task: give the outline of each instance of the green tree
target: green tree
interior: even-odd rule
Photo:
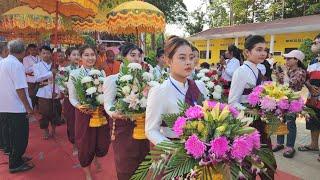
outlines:
[[[313,40],[309,39],[307,39],[303,41],[299,48],[299,50],[300,50],[305,54],[305,58],[303,62],[307,67],[308,65],[311,61],[313,59],[316,57],[311,50],[311,48]]]
[[[203,12],[199,9],[198,9],[191,13],[190,13],[188,21],[186,21],[185,26],[186,31],[191,35],[195,34],[202,31],[205,23],[207,22],[205,18],[205,12]]]
[[[187,10],[186,6],[183,2],[183,0],[167,0],[163,1],[157,0],[145,0],[145,2],[152,4],[161,10],[164,14],[166,18],[167,23],[176,23],[183,24],[187,19]]]
[[[229,23],[229,13],[226,8],[227,6],[228,8],[228,0],[214,0],[216,1],[212,1],[208,7],[208,9],[209,25],[211,27],[216,27],[227,26]]]

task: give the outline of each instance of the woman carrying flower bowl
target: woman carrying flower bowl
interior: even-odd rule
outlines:
[[[127,117],[124,113],[117,110],[112,110],[117,100],[117,89],[119,88],[116,82],[119,80],[120,73],[108,76],[104,83],[104,106],[106,111],[111,118],[113,122],[112,133],[114,140],[112,144],[115,154],[115,160],[117,175],[118,180],[129,180],[130,178],[148,153],[150,149],[149,146],[149,141],[146,139],[133,139],[133,131],[135,127],[135,123]],[[135,63],[142,64],[141,53],[136,45],[132,44],[127,44],[121,47],[121,55],[125,58],[131,63]],[[124,80],[128,78],[133,78],[129,74],[121,77]],[[131,96],[127,96],[128,100],[130,100]]]
[[[288,83],[290,88],[295,91],[301,91],[306,81],[306,75],[307,77],[306,69],[302,62],[305,56],[304,53],[298,50],[294,50],[284,55],[286,61],[286,65],[288,69],[287,73],[285,74],[282,72],[276,72],[277,80],[281,83]],[[291,158],[294,156],[295,152],[294,146],[296,138],[296,130],[297,132],[296,123],[296,115],[295,113],[291,113],[286,115],[285,114],[284,121],[286,122],[289,132],[287,136],[287,139],[286,148],[283,154],[283,156],[287,158]],[[277,138],[277,143],[273,148],[273,152],[276,152],[284,148],[284,135],[278,135]],[[283,108],[290,109],[289,105],[283,104],[283,106],[288,106]]]
[[[178,138],[171,129],[167,128],[161,117],[164,114],[179,113],[179,109],[178,102],[181,101],[191,106],[202,103],[202,100],[207,99],[207,90],[204,83],[201,81],[196,81],[188,79],[195,66],[194,54],[192,52],[192,46],[186,39],[174,36],[169,38],[165,44],[165,59],[170,68],[170,77],[160,85],[155,87],[150,90],[147,104],[146,117],[146,134],[149,140],[155,145],[163,141]]]
[[[247,96],[251,93],[254,88],[262,83],[262,75],[260,71],[256,66],[261,63],[266,59],[267,53],[266,41],[262,36],[254,35],[255,36],[250,36],[246,38],[244,45],[245,48],[244,52],[247,58],[243,65],[238,68],[234,73],[232,78],[230,91],[228,99],[228,103],[241,110],[247,109],[244,104],[248,103]],[[261,121],[261,119],[257,119],[250,125],[257,129],[261,135],[261,144],[267,144],[270,149],[272,149],[271,140],[266,131],[265,130],[266,123]],[[268,173],[271,178],[275,177],[274,176],[274,172],[268,167]],[[259,176],[263,179],[268,178],[261,174]],[[273,168],[277,168],[275,164]]]
[[[95,163],[99,172],[102,169],[97,159],[104,156],[107,154],[110,142],[109,125],[104,125],[97,127],[90,127],[89,123],[92,117],[93,111],[89,106],[85,105],[81,105],[80,99],[75,87],[73,80],[78,78],[83,75],[88,76],[96,61],[96,54],[95,49],[87,45],[85,45],[80,48],[80,54],[82,62],[82,67],[72,71],[68,82],[69,96],[70,103],[75,107],[75,142],[78,149],[78,157],[80,164],[84,171],[86,176],[86,180],[92,180],[91,163],[95,158]],[[86,93],[91,94],[91,89],[86,89]],[[100,91],[102,92],[102,87]]]

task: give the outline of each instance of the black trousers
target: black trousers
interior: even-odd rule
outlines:
[[[10,148],[9,131],[9,126],[6,113],[0,113],[0,148],[2,148],[5,153],[9,153],[11,148]]]
[[[8,125],[9,143],[9,153],[10,151],[9,160],[9,169],[10,169],[16,168],[20,166],[25,162],[21,159],[26,150],[28,144],[29,132],[29,122],[27,118],[26,113],[0,113],[1,120],[5,119]]]

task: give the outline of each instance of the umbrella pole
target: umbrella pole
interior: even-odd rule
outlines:
[[[138,28],[136,26],[136,30],[137,40],[137,46],[139,46],[140,48],[139,41],[139,35]]]
[[[56,9],[55,13],[56,11],[55,22],[55,33],[54,31],[55,39],[55,46],[57,49],[58,45],[58,15],[59,11],[58,13],[59,5],[59,0],[56,0]],[[55,105],[54,101],[55,97],[55,83],[56,75],[54,72],[53,77],[53,82],[52,99],[52,114],[55,114]],[[52,64],[52,70],[55,71],[56,69],[56,58],[54,57]],[[58,117],[54,117],[52,118],[56,118]]]

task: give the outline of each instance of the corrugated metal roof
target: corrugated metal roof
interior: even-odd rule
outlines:
[[[244,24],[232,26],[216,28],[209,29],[198,33],[188,38],[190,40],[200,40],[209,39],[226,38],[230,38],[246,36],[252,34],[257,34],[261,35],[270,34],[277,34],[295,32],[300,32],[315,31],[320,30],[320,15],[314,15],[310,16],[306,16],[294,18],[290,18],[281,20],[277,20],[263,23],[256,23]]]

